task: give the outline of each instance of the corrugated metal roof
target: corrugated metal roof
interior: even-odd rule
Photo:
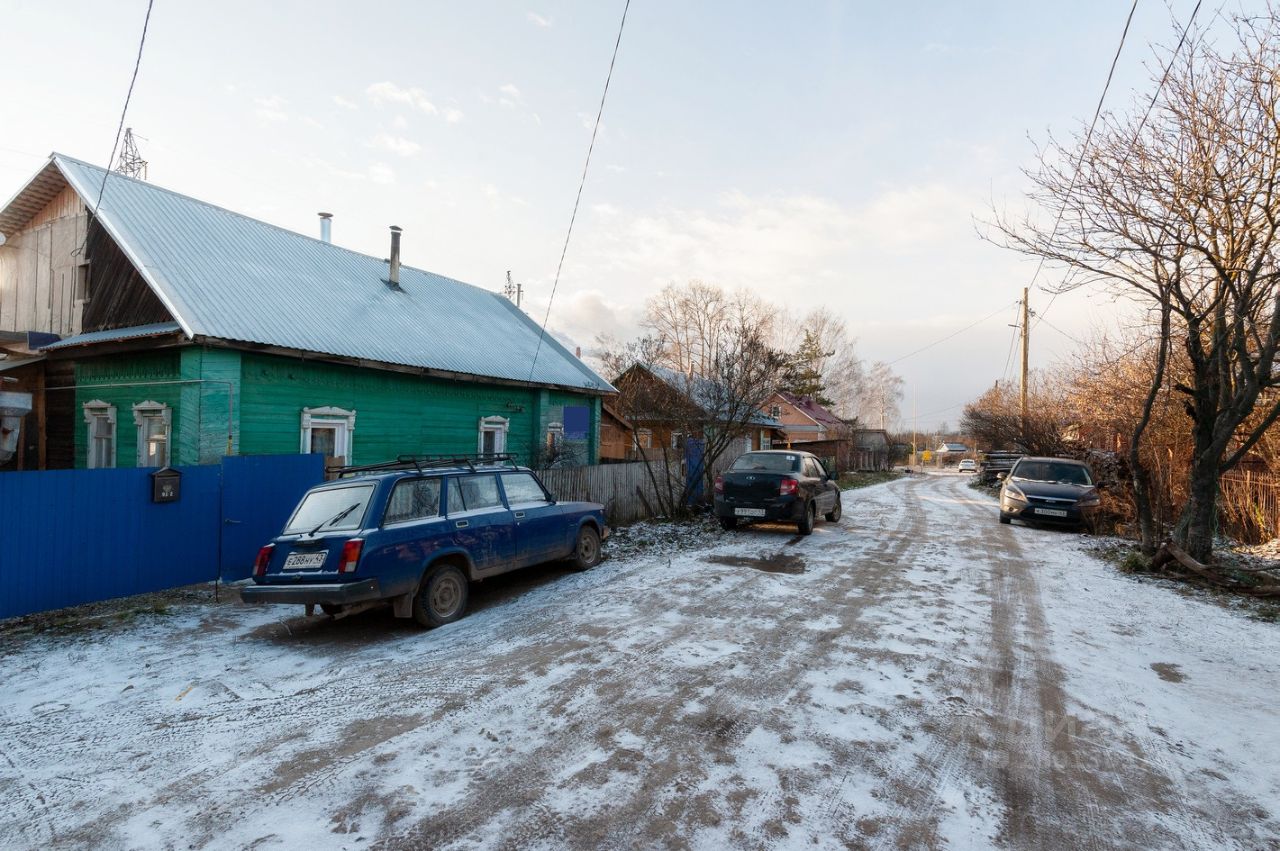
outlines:
[[[98,211],[99,220],[153,288],[187,334],[470,375],[612,393],[614,389],[549,335],[543,339],[535,370],[529,373],[540,332],[539,325],[500,294],[402,265],[399,291],[384,284],[389,271],[386,262],[253,219],[141,181],[112,173]],[[57,153],[52,160],[82,198],[96,200],[104,170]]]
[[[139,326],[90,332],[64,339],[42,347],[41,351],[46,351],[81,345],[134,339],[180,333],[182,329],[177,322],[167,322]]]

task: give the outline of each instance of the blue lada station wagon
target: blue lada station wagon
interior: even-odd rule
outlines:
[[[455,621],[465,614],[470,583],[543,562],[568,558],[577,569],[586,570],[600,562],[602,543],[609,533],[600,503],[556,501],[530,469],[511,465],[507,456],[484,456],[481,460],[402,456],[397,462],[341,469],[340,478],[311,488],[304,496],[279,536],[260,550],[253,569],[253,584],[240,591],[244,602],[304,604],[309,615],[317,605],[329,616],[340,617],[389,601],[396,617],[411,618],[429,629]]]

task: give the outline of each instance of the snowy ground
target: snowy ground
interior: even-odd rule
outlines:
[[[640,546],[584,575],[549,566],[476,588],[470,617],[427,634],[377,611],[339,622],[295,617],[292,609],[185,604],[102,630],[6,636],[0,659],[0,848],[990,848],[1280,848],[1279,627],[1172,588],[1123,576],[1086,554],[1076,534],[996,524],[994,504],[965,486],[965,477],[933,474],[847,493],[844,520],[800,539],[783,527],[705,533],[705,547]]]

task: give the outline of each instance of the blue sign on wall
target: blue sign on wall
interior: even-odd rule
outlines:
[[[563,412],[564,438],[571,440],[583,440],[587,439],[590,426],[590,409],[582,406],[565,406]]]

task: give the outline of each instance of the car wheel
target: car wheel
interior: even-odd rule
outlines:
[[[833,510],[825,515],[825,519],[829,522],[836,523],[841,519],[842,513],[842,507],[841,498],[838,494],[833,509]]]
[[[807,535],[811,534],[816,523],[816,507],[814,503],[810,502],[806,506],[803,519],[797,524],[799,535]]]
[[[737,518],[730,516],[720,516],[718,519],[719,524],[723,530],[729,531],[734,530],[737,526]]]
[[[443,565],[431,571],[421,584],[413,602],[413,617],[422,627],[435,628],[460,619],[465,612],[468,599],[468,582],[461,570],[453,565]]]
[[[999,520],[1001,524],[1006,524],[1006,525],[1011,523],[1011,518],[1002,511],[1000,514]]]
[[[599,535],[592,526],[583,526],[579,533],[572,557],[573,566],[578,570],[587,570],[599,563],[601,557],[600,540]]]

